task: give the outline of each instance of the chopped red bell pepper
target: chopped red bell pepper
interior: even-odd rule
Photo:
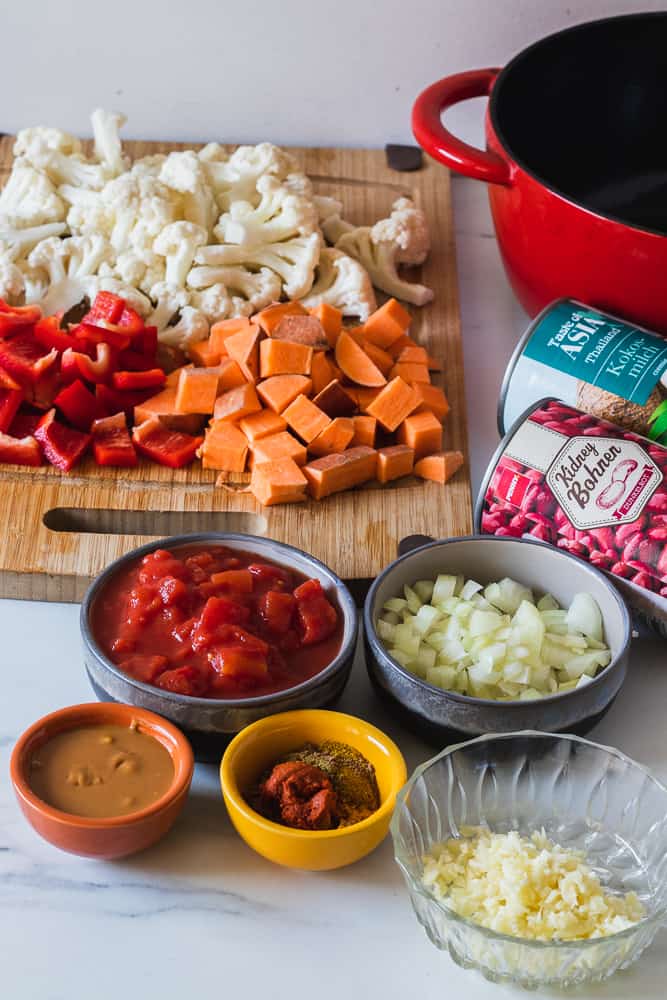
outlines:
[[[81,379],[95,383],[102,383],[109,380],[115,368],[115,354],[107,343],[97,343],[96,348],[96,356],[94,360],[86,354],[69,348],[63,353],[61,361],[61,373],[66,381]]]
[[[98,405],[96,397],[84,384],[80,379],[76,379],[58,393],[54,400],[55,405],[67,419],[71,423],[80,430],[89,431],[93,422],[98,415]]]
[[[58,357],[58,351],[54,348],[46,352],[44,346],[33,336],[32,332],[25,330],[17,333],[11,337],[0,340],[0,366],[12,376],[21,384],[34,383],[55,363]]]
[[[117,371],[112,376],[112,386],[118,390],[159,389],[164,385],[166,378],[164,371],[159,368],[155,368],[145,371]]]
[[[19,411],[12,422],[9,428],[9,436],[16,438],[22,438],[30,436],[34,436],[34,433],[42,417],[42,413],[33,413],[26,411]]]
[[[50,409],[53,405],[55,397],[58,393],[61,387],[62,381],[56,365],[48,369],[33,383],[27,383],[24,388],[26,401],[33,406],[44,411]]]
[[[56,420],[56,409],[51,409],[40,421],[35,432],[35,437],[39,442],[43,453],[48,462],[63,471],[68,471],[81,459],[91,440],[91,435],[67,427]]]
[[[94,324],[99,320],[107,321],[114,324],[118,322],[125,306],[125,300],[121,297],[109,291],[102,290],[96,294],[95,298],[88,313],[83,317],[83,321]]]
[[[44,347],[48,350],[55,348],[61,353],[70,348],[77,350],[80,349],[80,342],[69,333],[60,327],[60,317],[57,315],[41,318],[35,325],[33,331],[35,339]]]
[[[103,384],[98,384],[95,391],[100,411],[104,415],[112,415],[120,411],[132,415],[134,408],[140,405],[155,394],[153,389],[131,391],[117,390]]]
[[[118,360],[118,366],[120,370],[139,371],[144,371],[158,366],[156,361],[158,345],[157,327],[147,327],[133,338],[129,349],[120,353]]]
[[[19,328],[23,326],[35,324],[41,318],[41,311],[40,307],[36,305],[18,306],[12,306],[0,299],[0,337],[4,337],[13,333]]]
[[[170,430],[157,418],[151,418],[134,428],[133,441],[138,451],[158,463],[173,468],[179,468],[188,464],[194,459],[197,450],[204,440],[202,436],[193,436],[179,432]]]
[[[6,389],[0,389],[0,432],[7,432],[17,413],[20,405],[23,399],[23,392],[20,390]]]
[[[6,372],[4,368],[0,367],[0,388],[7,389],[17,390],[21,388],[20,384],[7,372]]]
[[[117,331],[108,327],[98,326],[83,322],[71,327],[71,334],[76,340],[85,342],[91,344],[106,343],[118,350],[124,350],[128,348],[130,344],[130,336],[126,333]]]
[[[155,356],[146,355],[130,349],[120,352],[118,359],[118,366],[119,370],[131,372],[144,372],[154,368],[156,364]]]
[[[0,462],[28,466],[38,466],[42,464],[42,455],[40,447],[36,439],[30,435],[20,438],[14,437],[0,432]]]
[[[95,420],[92,425],[93,451],[96,463],[101,466],[132,467],[137,465],[138,458],[129,433],[124,412],[120,412],[111,416]]]
[[[338,619],[336,611],[327,598],[320,582],[314,578],[306,581],[294,590],[294,597],[296,601],[296,612],[302,643],[306,645],[318,642],[326,638],[335,630]]]

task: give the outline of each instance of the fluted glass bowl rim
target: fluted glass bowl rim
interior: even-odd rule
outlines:
[[[473,745],[529,737],[535,737],[579,743],[610,755],[638,770],[656,786],[665,796],[667,810],[667,786],[646,767],[616,748],[571,734],[552,733],[535,730],[523,730],[510,733],[489,733],[451,745],[417,767],[398,794],[390,826],[395,860],[409,885],[411,891],[424,898],[429,904],[433,905],[451,922],[471,929],[489,940],[540,950],[557,949],[574,949],[580,952],[597,945],[626,940],[634,936],[638,930],[654,925],[656,930],[664,923],[667,916],[667,903],[663,904],[657,911],[621,931],[595,938],[545,941],[505,934],[486,927],[457,913],[427,889],[422,882],[414,878],[403,861],[402,836],[399,830],[400,816],[403,809],[410,810],[406,800],[415,784],[429,768],[457,751]]]

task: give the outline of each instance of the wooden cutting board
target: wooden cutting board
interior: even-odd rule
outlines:
[[[398,541],[412,533],[441,537],[471,532],[471,493],[467,465],[445,487],[411,478],[386,488],[361,488],[317,502],[261,508],[250,494],[233,494],[215,486],[216,473],[195,466],[175,471],[147,462],[132,470],[98,469],[89,458],[66,476],[48,466],[36,469],[0,465],[0,515],[4,529],[0,537],[0,597],[62,601],[79,601],[89,581],[115,558],[155,537],[207,530],[236,531],[267,535],[311,552],[346,580],[369,580],[396,556]],[[435,301],[422,309],[414,309],[413,335],[445,366],[441,381],[452,407],[445,426],[445,447],[467,451],[463,365],[449,173],[426,157],[422,169],[405,174],[388,168],[383,150],[291,149],[320,194],[334,195],[344,203],[346,219],[368,225],[387,214],[394,199],[406,194],[423,207],[429,220],[433,246],[428,261],[411,276],[434,288]],[[123,144],[131,157],[191,147],[186,145],[134,141]],[[3,182],[12,164],[12,137],[0,138],[0,178]]]

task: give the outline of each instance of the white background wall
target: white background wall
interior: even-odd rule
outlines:
[[[666,4],[652,0],[373,0],[104,0],[1,0],[2,58],[0,62],[0,130],[10,132],[29,124],[55,124],[81,134],[89,134],[88,113],[98,105],[127,113],[126,136],[199,140],[218,138],[231,142],[266,139],[286,143],[379,146],[388,141],[410,141],[410,108],[415,95],[427,84],[452,72],[503,63],[526,44],[549,32],[585,20],[634,10],[663,9]],[[481,135],[482,102],[471,102],[452,115],[459,131],[470,139]]]

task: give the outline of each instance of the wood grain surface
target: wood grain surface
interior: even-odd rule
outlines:
[[[49,466],[33,469],[0,465],[0,514],[4,528],[0,538],[0,597],[64,601],[79,601],[89,581],[114,559],[154,537],[205,530],[238,531],[267,535],[311,552],[347,580],[369,580],[396,556],[399,541],[409,534],[424,534],[439,537],[467,534],[471,529],[471,493],[467,465],[445,487],[411,478],[383,488],[364,487],[317,502],[261,508],[252,495],[215,486],[216,472],[203,470],[199,464],[176,471],[146,461],[131,470],[100,469],[88,457],[67,476]],[[467,451],[463,364],[449,173],[426,157],[422,170],[402,174],[387,167],[383,150],[294,149],[290,150],[313,180],[317,193],[333,195],[344,203],[345,217],[359,224],[371,223],[387,214],[394,199],[406,194],[426,210],[434,246],[427,262],[410,276],[434,288],[435,301],[422,309],[411,309],[414,319],[411,333],[443,362],[443,375],[435,378],[444,386],[452,408],[445,425],[445,447]],[[186,148],[192,145],[130,141],[123,144],[131,157]],[[13,138],[0,138],[0,179],[4,180],[11,165]]]

